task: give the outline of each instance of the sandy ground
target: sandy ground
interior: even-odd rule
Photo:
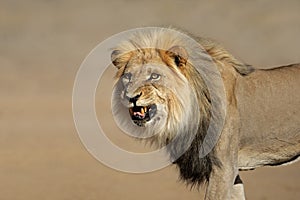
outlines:
[[[198,1],[146,1],[128,0],[110,2],[106,1],[49,1],[45,0],[35,1],[21,1],[1,0],[0,5],[0,200],[36,200],[40,199],[51,200],[96,200],[174,199],[201,199],[204,190],[190,190],[178,181],[176,168],[172,166],[158,171],[145,174],[129,174],[116,171],[103,165],[91,156],[83,146],[76,132],[72,116],[72,88],[76,73],[85,56],[100,42],[112,35],[131,28],[146,26],[173,25],[187,30],[195,34],[214,38],[221,42],[239,58],[258,67],[267,67],[284,64],[300,62],[299,50],[300,46],[300,4],[299,0],[281,1],[214,1],[210,3]],[[295,200],[300,199],[300,162],[286,167],[260,169],[242,173],[248,199],[265,200],[277,200],[282,199]],[[104,128],[113,133],[110,137],[114,143],[125,148],[143,149],[136,142],[121,134],[109,117],[110,87],[106,87],[107,91],[100,94],[97,103],[98,116]],[[111,69],[101,83],[111,87],[113,69]]]

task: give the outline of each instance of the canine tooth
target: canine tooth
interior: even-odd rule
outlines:
[[[144,107],[145,112],[147,112],[147,107]]]
[[[141,108],[141,113],[144,114],[144,108]]]
[[[133,109],[131,108],[129,108],[129,111],[132,116],[133,113]]]

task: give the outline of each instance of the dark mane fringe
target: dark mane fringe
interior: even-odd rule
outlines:
[[[179,169],[180,173],[180,180],[184,181],[186,184],[191,186],[191,188],[195,187],[198,188],[204,183],[208,182],[213,166],[221,167],[221,164],[219,160],[214,156],[214,152],[211,152],[203,158],[199,158],[199,153],[202,142],[204,138],[203,133],[205,129],[203,125],[201,128],[200,127],[196,136],[188,150],[180,157],[173,163],[176,164]]]

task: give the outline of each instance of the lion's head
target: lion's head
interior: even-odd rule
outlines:
[[[177,135],[181,133],[190,134],[189,138],[193,137],[197,131],[202,115],[206,117],[209,115],[209,94],[205,85],[200,75],[190,62],[189,55],[186,47],[173,38],[173,41],[169,41],[165,34],[163,39],[165,46],[153,46],[154,41],[148,41],[157,37],[153,36],[146,38],[138,38],[135,40],[126,41],[113,51],[111,56],[113,64],[118,68],[116,76],[117,80],[114,91],[113,100],[113,114],[120,127],[136,137],[149,138],[154,142],[160,146],[167,144]]]

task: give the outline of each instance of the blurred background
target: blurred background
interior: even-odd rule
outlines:
[[[191,190],[178,180],[176,167],[172,166],[155,172],[144,174],[128,174],[116,171],[103,165],[91,156],[83,146],[76,132],[72,116],[72,89],[77,70],[85,57],[97,44],[114,34],[133,28],[148,26],[171,26],[179,27],[196,35],[213,38],[220,42],[238,58],[258,68],[266,68],[279,65],[300,62],[300,1],[296,0],[281,1],[277,0],[229,1],[204,1],[192,0],[188,1],[172,0],[156,1],[136,0],[100,1],[29,0],[25,1],[9,0],[0,0],[0,199],[7,200],[103,200],[130,200],[201,199],[204,193],[203,188],[199,191]],[[277,200],[281,199],[294,200],[300,199],[300,162],[286,167],[259,169],[242,173],[248,199],[267,200]],[[97,112],[103,126],[114,133],[111,137],[115,143],[132,148],[138,143],[120,133],[111,120],[104,121],[109,114],[110,90],[112,85],[114,69],[110,69],[103,80],[108,89],[97,103]]]

